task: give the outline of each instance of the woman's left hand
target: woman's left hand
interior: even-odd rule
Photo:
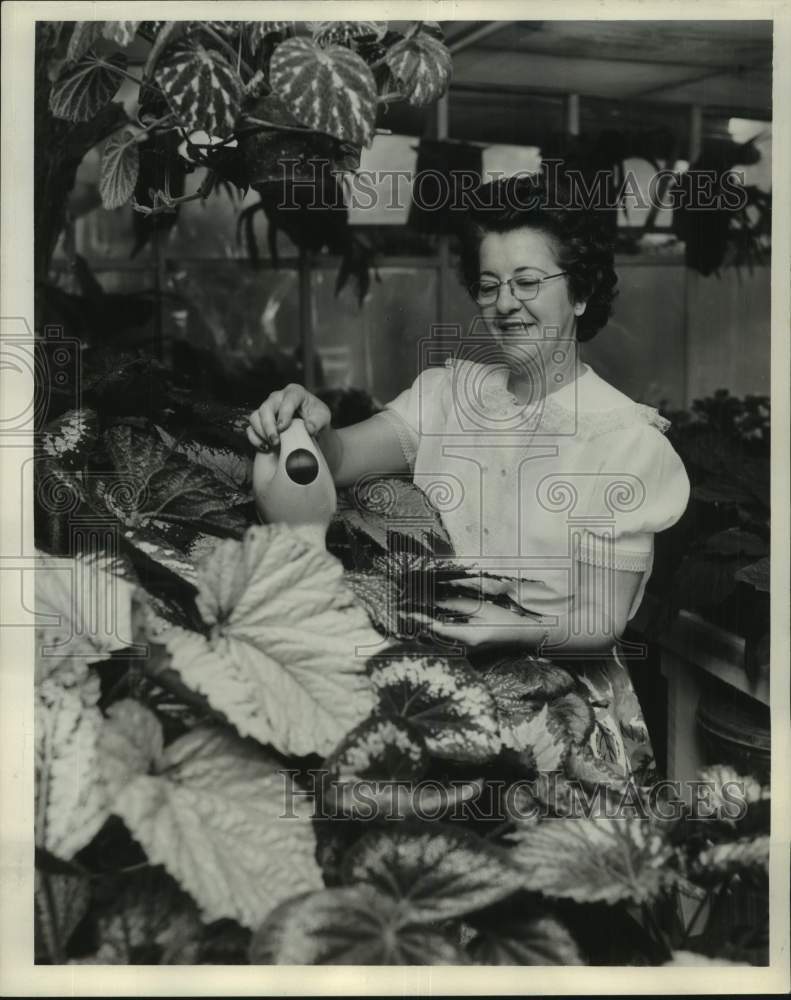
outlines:
[[[543,633],[536,620],[526,618],[489,601],[482,601],[470,598],[447,598],[442,601],[440,608],[468,616],[468,622],[444,622],[422,615],[413,616],[429,627],[430,631],[440,636],[470,647],[477,647],[500,644],[518,644],[531,649],[540,643]]]

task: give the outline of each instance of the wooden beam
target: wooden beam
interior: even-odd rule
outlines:
[[[463,50],[500,30],[510,26],[515,22],[509,21],[491,21],[484,22],[478,27],[473,29],[457,40],[449,42],[447,47],[451,54],[454,55]]]

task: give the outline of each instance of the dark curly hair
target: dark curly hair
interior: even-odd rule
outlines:
[[[568,287],[573,301],[587,301],[586,311],[577,319],[577,338],[580,342],[590,340],[607,322],[613,311],[612,305],[617,293],[612,236],[594,208],[584,206],[581,192],[559,174],[543,169],[540,173],[526,177],[516,177],[484,184],[470,195],[470,208],[463,216],[459,230],[461,249],[457,272],[466,288],[479,279],[479,250],[482,239],[488,233],[503,233],[526,227],[539,230],[552,240],[560,268],[568,273]]]

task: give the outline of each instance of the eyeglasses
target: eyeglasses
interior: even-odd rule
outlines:
[[[489,305],[495,303],[498,297],[500,286],[507,284],[512,295],[519,301],[529,301],[537,297],[543,283],[551,279],[569,273],[567,272],[558,272],[558,273],[540,278],[517,276],[505,279],[499,282],[489,279],[472,283],[469,287],[470,293],[479,305]]]

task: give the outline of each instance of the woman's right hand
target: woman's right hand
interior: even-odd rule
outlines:
[[[297,384],[289,384],[284,389],[273,392],[267,398],[249,417],[247,432],[248,439],[257,449],[268,450],[279,445],[279,434],[290,425],[294,416],[298,416],[304,421],[307,431],[313,436],[330,424],[331,414],[328,406],[302,386]]]

